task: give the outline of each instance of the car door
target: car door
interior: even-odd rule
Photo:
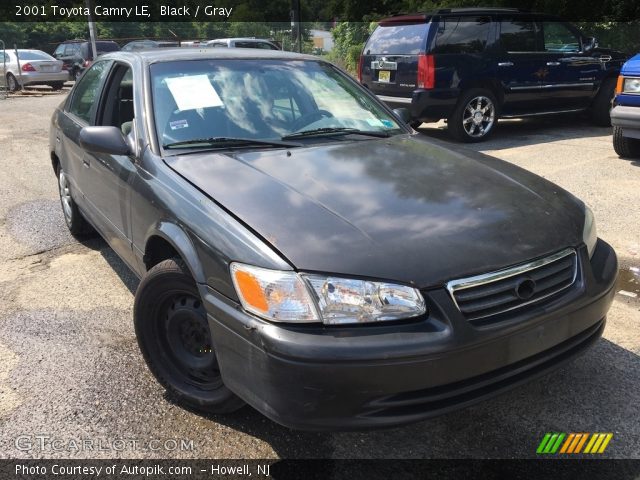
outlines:
[[[542,88],[547,91],[557,108],[572,109],[586,108],[589,104],[593,95],[596,82],[603,76],[603,69],[600,60],[584,53],[581,44],[581,36],[567,25],[557,21],[542,21],[544,48],[548,55],[549,74]]]
[[[70,181],[75,200],[91,222],[96,225],[96,212],[87,201],[85,194],[89,189],[90,176],[88,170],[85,153],[79,143],[79,135],[82,128],[86,126],[93,125],[100,93],[103,84],[112,65],[112,61],[101,61],[94,64],[81,79],[71,92],[71,96],[66,102],[63,114],[59,118],[59,129],[56,133],[56,152]]]
[[[497,76],[502,85],[504,93],[503,115],[525,113],[544,109],[544,99],[541,95],[541,86],[550,72],[547,64],[547,54],[543,51],[540,28],[533,17],[524,16],[502,17],[499,22],[499,52],[496,57],[497,65]]]
[[[84,158],[86,184],[85,195],[92,208],[96,212],[103,235],[115,251],[128,263],[133,266],[135,262],[131,248],[130,221],[130,183],[135,172],[135,156],[131,155],[114,155],[103,153],[84,152]],[[116,63],[107,78],[100,101],[95,124],[101,126],[113,126],[118,128],[126,135],[132,135],[130,144],[135,144],[133,124],[134,114],[133,88],[134,82],[131,68],[124,64]]]

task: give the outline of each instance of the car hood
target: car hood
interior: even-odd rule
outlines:
[[[386,139],[340,142],[309,147],[234,153],[193,153],[165,158],[167,164],[266,240],[298,270],[327,272],[399,281],[421,287],[439,285],[450,279],[498,269],[579,244],[582,240],[583,203],[552,183],[505,162],[458,147],[448,147],[408,135],[400,135]]]
[[[624,75],[640,75],[640,54],[633,57],[626,62],[623,66],[621,72]]]

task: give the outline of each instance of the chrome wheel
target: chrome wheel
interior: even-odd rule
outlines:
[[[59,175],[59,190],[61,202],[65,219],[68,226],[71,226],[73,219],[72,199],[69,186],[68,180],[64,171],[60,170]]]
[[[494,124],[495,120],[495,107],[491,99],[485,96],[479,96],[471,99],[467,104],[463,112],[462,125],[466,134],[470,137],[475,138],[480,138],[484,136],[490,131]]]

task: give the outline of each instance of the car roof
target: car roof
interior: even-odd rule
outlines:
[[[137,59],[147,64],[186,60],[229,59],[261,59],[302,60],[325,61],[316,56],[302,54],[278,50],[242,49],[178,48],[170,48],[125,52],[121,51],[109,53],[101,56],[100,59],[113,59],[132,60]]]
[[[489,7],[467,7],[463,8],[448,8],[440,9],[424,12],[420,12],[408,14],[401,14],[384,18],[378,21],[378,25],[387,26],[400,23],[416,23],[425,22],[435,16],[462,15],[504,15],[522,17],[528,17],[532,16],[550,18],[557,18],[552,15],[534,12],[528,10],[515,8]]]
[[[267,39],[251,37],[228,37],[226,38],[219,38],[211,40],[209,41],[239,41],[237,40],[244,41],[252,41],[267,42],[271,43],[271,41]]]

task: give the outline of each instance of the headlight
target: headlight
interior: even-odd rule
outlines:
[[[623,85],[623,93],[627,93],[640,94],[640,78],[624,78]]]
[[[378,322],[409,318],[423,315],[426,311],[425,301],[419,291],[411,287],[383,282],[378,282],[312,274],[301,274],[265,269],[237,263],[231,263],[231,273],[234,285],[244,309],[268,320],[280,322],[321,322],[325,324],[350,324]]]
[[[591,258],[595,249],[596,244],[597,240],[597,234],[595,220],[593,213],[591,209],[585,205],[585,220],[583,230],[583,240],[587,247],[589,258]]]

